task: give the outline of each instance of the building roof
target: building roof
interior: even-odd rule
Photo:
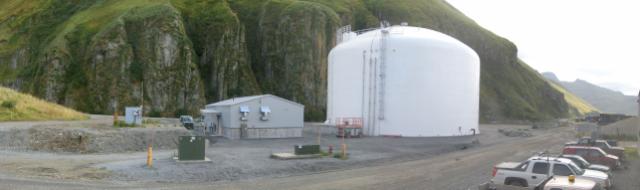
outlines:
[[[298,106],[304,106],[304,105],[273,95],[269,94],[265,94],[263,95],[256,95],[252,96],[238,97],[225,100],[210,104],[206,105],[207,106],[224,106],[235,105],[262,98],[267,97],[271,97],[282,100]]]

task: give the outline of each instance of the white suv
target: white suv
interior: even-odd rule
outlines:
[[[556,176],[566,176],[575,175],[578,179],[582,179],[591,180],[597,183],[602,187],[606,189],[610,189],[611,183],[610,179],[608,174],[600,171],[593,170],[587,169],[583,169],[579,167],[569,159],[565,158],[561,158],[544,156],[533,156],[527,160],[532,161],[545,162],[549,164],[547,169],[550,169],[550,174]]]

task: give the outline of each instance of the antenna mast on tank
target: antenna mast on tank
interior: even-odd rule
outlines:
[[[336,45],[341,43],[345,41],[344,36],[346,34],[351,32],[351,25],[347,25],[342,27],[341,27],[337,29],[336,36]]]

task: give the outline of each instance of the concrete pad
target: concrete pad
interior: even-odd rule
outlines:
[[[323,156],[320,154],[299,155],[296,155],[292,153],[273,153],[271,156],[271,158],[283,160],[298,159],[304,159],[315,158],[319,158]]]
[[[204,163],[213,162],[207,157],[205,157],[204,160],[179,160],[178,157],[173,157],[173,160],[175,160],[177,164],[178,163]]]

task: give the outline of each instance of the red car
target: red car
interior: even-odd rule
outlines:
[[[624,148],[611,146],[607,141],[603,140],[595,140],[589,137],[584,137],[575,142],[569,142],[564,145],[567,146],[581,146],[598,147],[600,148],[607,153],[610,154],[617,156],[620,160],[624,160]]]
[[[608,154],[601,149],[597,147],[575,146],[566,146],[563,150],[563,154],[571,154],[578,155],[582,157],[586,160],[592,163],[597,164],[608,166],[613,169],[613,168],[617,168],[621,165],[618,157],[610,154]]]

